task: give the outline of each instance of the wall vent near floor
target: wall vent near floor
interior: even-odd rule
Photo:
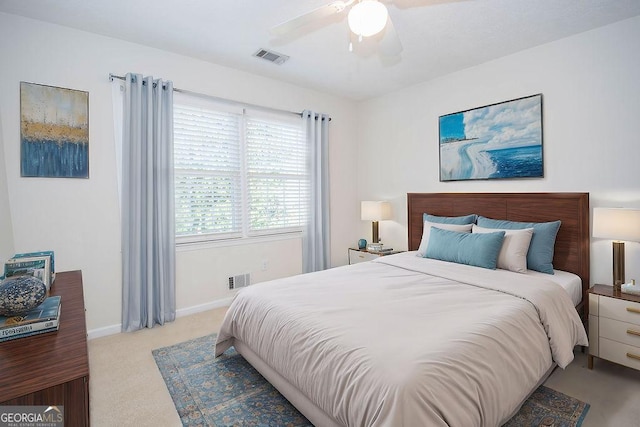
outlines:
[[[282,64],[290,58],[289,56],[278,53],[274,51],[270,51],[265,49],[260,49],[252,55],[253,56],[264,59],[268,61],[272,62],[278,65]]]
[[[229,277],[229,290],[241,288],[251,285],[251,278],[250,273],[246,273],[246,274],[237,275]]]

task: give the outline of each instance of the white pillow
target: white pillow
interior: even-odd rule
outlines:
[[[459,224],[436,223],[425,221],[423,225],[423,233],[422,237],[421,242],[418,249],[417,256],[423,257],[425,256],[429,240],[430,231],[431,227],[439,228],[444,230],[460,232],[470,233],[472,228],[472,224],[459,225]]]
[[[520,273],[526,273],[527,269],[527,255],[531,239],[533,235],[533,228],[519,229],[491,229],[478,226],[474,224],[472,230],[473,233],[487,233],[499,231],[504,231],[505,234],[502,246],[498,256],[497,264],[497,268],[508,270]]]

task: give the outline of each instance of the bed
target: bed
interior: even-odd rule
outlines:
[[[269,282],[244,289],[236,296],[223,322],[216,346],[216,356],[232,346],[316,426],[502,425],[517,411],[525,398],[543,382],[557,364],[563,368],[572,361],[574,345],[588,345],[578,310],[584,315],[587,307],[583,302],[588,285],[588,193],[466,193],[414,194],[407,194],[409,252],[382,257],[378,260]],[[458,216],[473,213],[492,218],[534,222],[562,221],[555,248],[553,268],[575,274],[582,280],[582,301],[573,300],[563,286],[539,276],[451,263],[415,256],[422,237],[424,212],[441,216]]]

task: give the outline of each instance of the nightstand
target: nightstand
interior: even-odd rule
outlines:
[[[589,290],[589,345],[588,368],[592,370],[594,357],[608,360],[625,366],[640,370],[640,296],[613,291],[613,287],[604,285],[596,285]]]
[[[348,253],[348,259],[350,265],[373,260],[381,256],[383,256],[400,253],[405,251],[390,251],[381,253],[377,252],[370,252],[365,249],[349,248]]]

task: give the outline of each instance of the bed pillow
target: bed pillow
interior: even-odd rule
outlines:
[[[470,234],[434,228],[432,228],[430,237],[426,252],[426,257],[429,258],[492,269],[496,268],[499,253],[501,249],[505,233],[504,231]]]
[[[467,233],[471,233],[472,228],[472,224],[450,224],[436,223],[425,221],[423,225],[423,232],[421,242],[418,249],[417,256],[423,257],[425,256],[428,243],[429,242],[431,229],[436,227],[441,229],[459,232]]]
[[[557,221],[541,223],[534,223],[516,222],[505,220],[495,220],[479,216],[477,220],[477,225],[485,228],[498,229],[520,229],[533,228],[533,234],[527,256],[527,265],[528,269],[550,274],[554,274],[552,260],[553,262],[554,248],[557,233],[562,221]]]
[[[426,221],[434,223],[455,224],[462,225],[475,223],[478,215],[472,214],[464,216],[452,217],[445,217],[432,215],[425,213],[423,215],[423,221]]]
[[[520,230],[513,230],[503,229],[503,230],[484,228],[473,224],[472,233],[487,233],[499,231],[504,231],[505,234],[501,249],[498,255],[497,268],[508,270],[520,273],[526,273],[527,269],[527,255],[533,233],[533,228],[528,228]]]

